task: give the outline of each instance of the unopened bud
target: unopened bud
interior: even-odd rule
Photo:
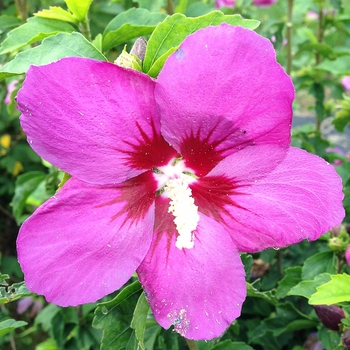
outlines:
[[[350,266],[350,245],[349,245],[346,250],[345,253],[345,258],[348,265]]]
[[[342,229],[342,225],[340,224],[330,229],[332,236],[337,237],[340,233]]]
[[[344,251],[344,243],[342,239],[338,237],[333,237],[329,239],[328,244],[329,248],[333,251],[335,252]]]
[[[338,331],[340,330],[339,325],[341,323],[341,319],[346,317],[345,316],[344,311],[339,307],[335,305],[314,305],[314,308],[319,319],[323,325],[329,329],[334,331]]]
[[[344,226],[346,227],[345,228],[348,234],[350,234],[350,225],[348,224]]]
[[[343,334],[342,336],[342,340],[344,347],[348,350],[350,350],[350,329],[346,329]]]
[[[136,55],[142,62],[144,59],[146,50],[147,42],[144,38],[140,37],[135,41],[135,42],[130,52],[130,54]]]
[[[121,67],[128,68],[140,71],[142,71],[142,63],[136,55],[127,52],[125,47],[122,52],[117,58],[115,61],[115,64]]]

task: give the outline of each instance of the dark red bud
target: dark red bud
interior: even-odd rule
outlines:
[[[348,234],[350,234],[350,225],[349,224],[344,226],[346,227],[345,228]]]
[[[344,347],[348,350],[350,350],[350,329],[346,329],[348,330],[345,330],[342,336],[342,339]]]
[[[323,325],[331,330],[335,331],[339,331],[339,324],[341,323],[340,320],[345,317],[343,310],[339,307],[335,305],[315,305],[314,308],[319,319]]]

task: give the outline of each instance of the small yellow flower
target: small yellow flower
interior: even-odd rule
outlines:
[[[1,156],[6,155],[8,149],[9,149],[11,141],[11,136],[8,134],[4,134],[4,135],[0,137],[0,154]]]

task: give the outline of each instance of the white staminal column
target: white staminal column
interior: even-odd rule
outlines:
[[[199,220],[198,208],[195,204],[189,184],[194,180],[192,176],[182,173],[179,177],[173,178],[168,180],[164,188],[165,193],[170,200],[170,205],[167,211],[175,217],[174,220],[179,236],[177,237],[176,246],[179,249],[186,248],[188,249],[193,248],[194,244],[193,237],[193,232],[197,227]]]

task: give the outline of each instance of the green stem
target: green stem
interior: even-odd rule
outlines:
[[[171,0],[167,0],[166,13],[167,11],[168,15],[173,15],[175,13],[173,1]]]
[[[194,340],[190,340],[185,338],[187,345],[189,349],[190,350],[198,350],[198,348],[196,342]]]
[[[318,24],[317,37],[317,41],[318,43],[322,43],[323,42],[324,32],[323,26],[324,18],[323,10],[324,6],[324,3],[322,2],[319,7],[318,16]],[[317,51],[315,55],[316,65],[317,65],[321,63],[321,55]],[[317,116],[316,117],[316,130],[318,130],[319,131],[321,127],[321,122]],[[322,102],[321,100],[322,106],[324,103],[324,99]]]
[[[277,253],[277,266],[279,274],[282,275],[283,273],[282,255],[282,251],[280,250],[278,250]]]
[[[87,40],[91,41],[91,36],[89,20],[87,17],[84,21],[79,23],[79,29],[80,31],[84,36]]]
[[[286,25],[287,27],[287,34],[286,32],[287,42],[286,46],[287,52],[287,65],[286,70],[288,75],[290,75],[292,70],[292,58],[293,60],[292,53],[292,33],[293,21],[292,17],[293,11],[293,4],[294,0],[288,0],[287,21]]]
[[[337,261],[338,259],[337,268],[337,273],[340,274],[342,270],[342,268],[345,262],[344,259],[344,252],[339,252],[337,255]]]
[[[27,1],[25,0],[15,0],[15,3],[16,9],[21,18],[23,22],[26,22],[28,17],[27,8]]]
[[[322,43],[323,41],[324,34],[323,23],[324,19],[323,8],[323,2],[319,7],[318,16],[319,16],[318,20],[318,24],[317,39],[318,43]],[[321,57],[319,53],[317,51],[316,54],[316,64],[322,63],[321,62]]]

